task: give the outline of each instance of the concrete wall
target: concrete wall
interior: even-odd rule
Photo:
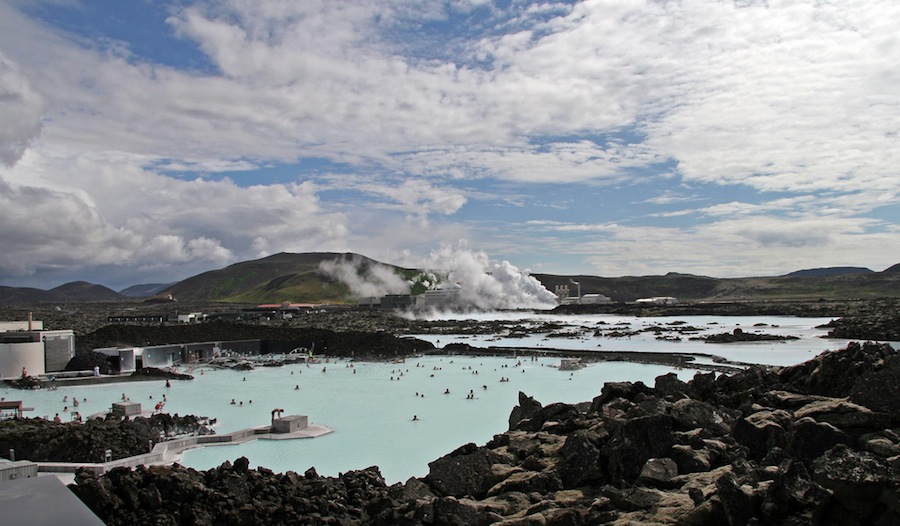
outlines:
[[[40,334],[44,342],[45,362],[45,372],[52,372],[63,371],[68,363],[74,356],[74,333],[70,330],[59,330],[55,331],[45,331]]]
[[[136,371],[136,361],[135,357],[137,353],[136,348],[111,348],[97,348],[93,351],[99,353],[115,358],[118,358],[119,373],[130,373]]]
[[[219,347],[223,353],[233,353],[241,355],[258,355],[261,353],[262,345],[262,340],[239,340],[237,341],[224,341],[220,342]]]
[[[0,343],[0,378],[19,378],[22,374],[22,368],[25,367],[29,376],[41,375],[45,373],[44,356],[44,343],[39,341],[37,342],[9,343]]]
[[[142,358],[143,367],[152,367],[163,368],[171,366],[176,363],[182,362],[183,345],[165,345],[161,346],[143,347]]]
[[[29,324],[27,320],[25,321],[0,321],[0,332],[15,331],[43,330],[43,321],[33,320],[31,323],[31,329],[29,329]]]
[[[38,464],[27,460],[17,461],[11,461],[4,459],[0,459],[0,481],[5,481],[26,478],[36,477],[38,473]]]

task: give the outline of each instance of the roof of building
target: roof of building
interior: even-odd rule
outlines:
[[[56,476],[41,476],[0,482],[0,522],[6,526],[33,525],[104,526],[103,522],[61,481]]]

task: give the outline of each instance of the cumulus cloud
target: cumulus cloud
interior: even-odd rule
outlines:
[[[187,70],[132,52],[123,41],[91,41],[30,17],[14,3],[0,3],[0,170],[7,206],[0,234],[22,252],[1,264],[8,277],[50,266],[116,264],[162,272],[191,269],[286,250],[372,250],[371,254],[426,253],[437,243],[471,234],[478,244],[508,254],[553,252],[590,258],[596,269],[627,272],[671,266],[739,273],[774,267],[776,248],[804,258],[866,256],[883,262],[884,237],[896,222],[865,219],[896,205],[900,191],[898,75],[900,4],[892,0],[861,2],[588,1],[573,3],[514,2],[504,9],[479,0],[438,3],[309,0],[301,2],[227,0],[219,2],[179,2],[171,6],[169,44],[194,47],[209,63]],[[622,189],[662,178],[683,182],[687,191],[627,202],[663,208],[651,217],[683,222],[665,229],[628,218],[591,216],[538,215],[535,201],[547,209],[556,184],[582,185],[579,199],[620,200]],[[515,225],[497,229],[492,217],[464,214],[484,203],[516,206]],[[461,12],[471,21],[448,38],[434,38],[433,27],[453,26]],[[733,244],[743,257],[701,256],[703,249]],[[716,196],[697,196],[689,185],[722,187]],[[667,210],[686,193],[696,209]],[[512,234],[513,228],[544,233],[535,239]],[[278,179],[253,180],[266,170],[279,171]],[[360,198],[341,202],[350,187]],[[341,169],[319,168],[323,160]],[[814,248],[817,255],[793,253]]]
[[[36,92],[29,80],[19,67],[0,52],[0,116],[0,163],[10,166],[16,163],[29,145],[40,133],[42,127],[41,116],[45,109],[45,102],[42,96]]]
[[[240,187],[230,180],[178,180],[137,168],[128,159],[84,158],[73,164],[66,155],[35,158],[27,154],[15,168],[0,175],[0,225],[0,238],[9,249],[0,260],[0,277],[22,276],[46,267],[63,266],[78,268],[94,265],[109,265],[134,268],[138,277],[166,282],[241,259],[250,259],[281,251],[310,251],[342,248],[347,231],[345,215],[320,209],[315,186],[310,183]]]
[[[823,217],[810,213],[794,217],[742,216],[684,226],[640,226],[621,224],[595,230],[590,238],[576,242],[558,236],[561,227],[568,226],[577,229],[582,225],[532,224],[514,232],[530,246],[504,246],[497,249],[509,252],[517,250],[527,254],[541,247],[544,253],[568,253],[587,258],[599,276],[615,276],[659,274],[671,271],[720,277],[771,276],[805,268],[821,267],[824,260],[835,266],[856,265],[863,260],[874,270],[881,270],[896,263],[896,254],[900,252],[900,230],[895,223],[865,219],[848,219],[838,216]]]

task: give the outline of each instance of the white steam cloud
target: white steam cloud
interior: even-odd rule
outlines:
[[[555,295],[544,287],[537,279],[507,261],[495,261],[490,259],[486,253],[467,249],[464,245],[458,246],[443,246],[439,250],[432,252],[425,266],[437,270],[446,277],[441,288],[458,288],[460,296],[459,300],[460,306],[485,310],[531,308],[538,309],[553,308],[557,304]]]
[[[431,290],[446,290],[457,291],[452,304],[452,308],[485,310],[512,309],[545,309],[556,307],[556,297],[535,278],[507,261],[495,261],[490,259],[486,253],[470,250],[462,243],[456,246],[445,246],[433,252],[419,266],[423,271],[415,281]],[[322,262],[319,268],[321,272],[347,285],[355,298],[380,297],[389,294],[409,294],[413,283],[397,274],[395,268],[362,258],[347,259]]]
[[[378,297],[388,294],[406,294],[410,292],[411,284],[396,273],[392,267],[360,258],[351,258],[342,260],[324,261],[320,263],[319,270],[329,276],[340,281],[349,287],[351,293],[355,298]]]

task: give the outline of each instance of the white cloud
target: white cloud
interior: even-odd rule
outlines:
[[[814,214],[806,214],[798,217],[782,218],[760,215],[750,215],[685,226],[636,226],[619,224],[605,229],[594,229],[592,225],[528,224],[525,229],[510,228],[512,235],[524,242],[511,246],[498,246],[497,250],[506,253],[535,253],[540,246],[543,253],[563,253],[579,255],[589,264],[582,272],[605,276],[661,274],[671,271],[719,277],[771,276],[805,268],[848,265],[853,266],[868,266],[874,270],[881,270],[896,263],[896,254],[900,253],[900,228],[895,224],[863,219],[818,216]],[[592,236],[574,241],[570,238],[560,239],[554,233],[562,230],[576,231],[583,229],[591,232]]]
[[[464,192],[454,187],[434,184],[424,179],[409,178],[399,181],[388,177],[383,179],[345,174],[334,174],[326,176],[327,182],[323,189],[351,191],[369,195],[380,200],[370,205],[376,208],[404,212],[409,219],[414,219],[424,225],[428,223],[428,217],[433,214],[452,215],[468,202]]]
[[[538,200],[518,187],[553,189],[559,183],[583,185],[585,198],[598,202],[627,195],[629,204],[666,206],[684,199],[669,192],[650,199],[620,191],[638,179],[679,180],[688,187],[720,186],[733,191],[727,198],[688,191],[700,208],[663,212],[655,217],[678,218],[685,226],[662,229],[634,226],[621,219],[551,215],[558,223],[522,227],[544,230],[540,242],[516,237],[506,227],[477,243],[511,253],[554,247],[561,254],[589,254],[620,272],[679,266],[730,273],[796,264],[773,252],[780,247],[799,261],[861,257],[883,263],[895,222],[878,223],[863,216],[899,202],[900,42],[900,4],[891,0],[826,3],[810,0],[766,2],[588,0],[570,5],[513,3],[506,11],[477,0],[446,3],[223,0],[219,2],[180,3],[167,22],[183,45],[197,45],[214,68],[182,71],[133,54],[121,41],[92,42],[28,18],[11,3],[0,3],[0,179],[6,192],[0,236],[18,250],[0,261],[7,276],[50,266],[133,265],[162,272],[199,264],[213,265],[281,250],[354,250],[371,254],[425,253],[442,240],[489,233],[494,218],[466,215],[475,199],[519,204],[515,221],[541,220],[535,210],[521,205]],[[343,163],[352,176],[302,167],[275,183],[246,183],[256,170],[309,159]],[[450,18],[455,13],[480,13],[482,25],[434,42],[409,29]],[[322,201],[322,191],[351,187],[364,197],[349,203]],[[725,253],[731,242],[744,259]]]
[[[27,154],[13,169],[0,171],[2,227],[0,237],[9,249],[7,257],[0,258],[0,275],[22,276],[41,268],[61,265],[76,268],[94,265],[131,266],[155,280],[170,281],[187,277],[186,273],[221,266],[237,259],[250,259],[281,251],[309,251],[342,248],[348,233],[345,215],[321,209],[312,183],[241,187],[228,180],[178,180],[139,169],[125,159],[117,160],[83,158],[72,164],[68,155],[56,157]]]
[[[29,145],[40,133],[42,127],[41,116],[45,109],[45,103],[43,97],[35,91],[29,80],[19,67],[0,52],[0,121],[0,163],[10,166],[16,163]]]

